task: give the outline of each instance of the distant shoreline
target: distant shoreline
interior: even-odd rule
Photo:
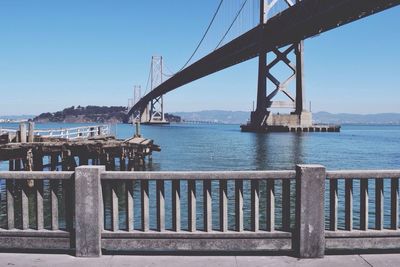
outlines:
[[[0,116],[0,123],[12,123],[31,119],[36,122],[45,123],[49,123],[53,122],[58,123],[127,123],[129,120],[126,107],[105,107],[95,106],[81,107],[79,106],[67,108],[61,111],[51,113],[49,112],[40,114],[39,116],[28,115],[14,116]],[[321,124],[352,125],[400,125],[400,113],[357,114],[342,113],[338,114],[334,114],[326,112],[317,112],[312,114],[314,123]],[[241,111],[207,110],[195,112],[175,112],[173,114],[165,114],[168,121],[173,122],[183,122],[188,121],[192,123],[211,124],[230,124],[235,125],[247,123],[251,112]]]

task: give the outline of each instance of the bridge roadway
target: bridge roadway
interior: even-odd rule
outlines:
[[[129,115],[138,110],[142,113],[150,101],[155,98],[165,94],[177,88],[201,78],[258,56],[261,52],[266,53],[271,51],[275,48],[283,47],[297,41],[306,39],[365,17],[393,7],[400,4],[400,0],[303,0],[268,20],[266,24],[260,25],[256,27],[218,49],[189,66],[161,84],[138,101],[129,111]]]

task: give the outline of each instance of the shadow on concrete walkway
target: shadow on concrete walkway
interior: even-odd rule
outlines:
[[[400,266],[400,254],[373,254],[351,255],[329,255],[322,259],[299,259],[287,256],[163,256],[115,255],[106,255],[99,258],[77,258],[70,255],[60,254],[33,254],[11,253],[0,253],[0,266],[49,266],[54,267],[71,266],[75,267],[82,266],[87,267],[92,266],[96,267],[111,266],[151,266],[174,267],[184,266],[197,267],[211,267],[215,266],[228,267],[252,267],[271,266],[275,267],[286,266],[310,266],[337,267],[380,266],[391,266],[395,267]]]

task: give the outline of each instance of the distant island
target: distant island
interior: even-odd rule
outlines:
[[[33,118],[32,121],[40,123],[58,122],[59,123],[124,123],[129,123],[129,118],[127,114],[127,107],[119,106],[113,106],[109,107],[105,106],[89,106],[85,107],[77,106],[78,107],[73,106],[60,111],[51,113],[49,112],[40,114],[40,115]],[[166,120],[172,122],[180,122],[180,117],[170,114],[165,114]]]

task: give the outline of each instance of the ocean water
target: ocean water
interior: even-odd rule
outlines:
[[[148,166],[149,170],[161,170],[165,171],[178,170],[272,170],[293,169],[296,164],[323,164],[328,170],[345,169],[391,169],[400,168],[400,126],[370,125],[366,126],[352,125],[343,125],[341,133],[271,133],[267,134],[241,133],[239,125],[181,124],[172,124],[160,126],[149,126],[141,125],[141,133],[143,137],[153,139],[155,143],[161,146],[162,152],[154,152],[152,165]],[[123,139],[131,137],[134,133],[134,126],[125,124],[119,124],[113,127],[117,137]],[[35,124],[36,129],[54,129],[92,125],[96,124],[72,124],[48,123],[48,124]],[[0,124],[0,128],[18,128],[17,124]],[[2,170],[7,165],[1,165]]]
[[[152,162],[147,163],[146,169],[150,171],[211,170],[281,170],[294,169],[296,164],[323,164],[328,170],[351,169],[400,169],[400,126],[388,126],[380,125],[356,126],[344,125],[340,133],[273,133],[267,134],[245,133],[240,132],[239,125],[214,125],[172,124],[160,126],[141,126],[141,132],[143,137],[154,139],[155,144],[160,145],[162,151],[154,153]],[[229,228],[233,228],[234,220],[234,181],[228,181]],[[245,180],[244,189],[245,200],[244,207],[245,221],[245,228],[250,228],[250,183]],[[218,196],[218,183],[213,182],[213,224],[216,229],[219,225]],[[170,182],[166,182],[165,188],[166,206],[166,227],[171,228],[171,187]],[[344,181],[339,181],[339,227],[344,227]],[[155,228],[155,181],[150,181],[150,215],[151,227]],[[374,226],[374,216],[375,200],[374,189],[375,183],[372,178],[369,185],[370,190],[369,203],[370,227]],[[359,222],[359,181],[354,180],[354,222],[356,229]],[[118,189],[120,212],[120,227],[124,229],[125,210],[124,185],[119,185]],[[187,226],[186,182],[182,182],[181,188],[182,202],[182,226],[184,230]],[[118,137],[123,139],[131,137],[134,133],[134,128],[130,125],[116,125],[115,130]],[[281,189],[279,181],[276,187],[276,222],[278,229],[281,225]],[[202,184],[200,180],[196,185],[198,194],[197,208],[198,216],[198,227],[202,229]],[[385,180],[385,225],[389,225],[390,182]],[[111,228],[110,195],[105,191],[106,228]],[[83,124],[36,124],[39,129],[74,127]],[[136,183],[134,189],[134,210],[140,211],[140,186]],[[260,210],[265,210],[265,184],[261,182],[260,195]],[[135,211],[135,228],[140,229],[140,213]],[[294,187],[292,183],[292,219],[294,216]],[[261,214],[260,223],[262,229],[265,218],[265,214]],[[4,181],[2,181],[0,195],[4,196]],[[5,206],[5,198],[1,197],[2,211]],[[4,171],[8,168],[7,163],[0,165]],[[0,220],[5,223],[4,212]],[[17,125],[2,125],[6,128]],[[63,225],[62,215],[59,222]],[[64,210],[60,207],[61,216]],[[326,201],[327,212],[329,206]]]
[[[154,154],[153,170],[271,170],[294,169],[296,164],[323,164],[328,170],[347,169],[393,169],[400,168],[400,126],[343,126],[341,133],[273,133],[267,134],[245,133],[240,132],[239,125],[196,125],[172,124],[168,126],[141,126],[144,137],[153,139],[161,146],[162,152]],[[132,130],[129,125],[118,126],[118,135],[125,138],[132,134]]]

